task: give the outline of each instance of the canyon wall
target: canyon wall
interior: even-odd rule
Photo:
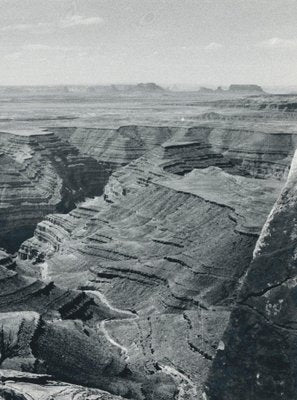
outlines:
[[[20,245],[17,258],[4,251],[0,250],[0,332],[4,353],[0,348],[3,388],[6,396],[27,392],[36,400],[41,390],[57,399],[62,385],[71,398],[98,397],[104,399],[130,398],[140,400],[293,399],[295,375],[294,308],[295,210],[296,158],[290,167],[296,145],[296,131],[273,120],[264,122],[263,111],[256,120],[209,114],[201,119],[201,124],[191,128],[173,127],[126,126],[118,129],[53,128],[51,133],[28,137],[6,135],[2,136],[5,179],[13,179],[31,195],[32,185],[50,192],[48,204],[52,207],[37,225],[33,236]],[[18,193],[6,185],[10,198],[18,198]],[[48,170],[53,171],[51,187],[45,177]],[[38,211],[42,204],[36,201]]]
[[[1,226],[0,245],[11,251],[15,251],[21,242],[32,235],[35,226],[47,214],[59,211],[66,212],[72,209],[78,201],[90,196],[101,194],[109,175],[107,171],[92,158],[79,154],[78,150],[68,143],[61,141],[55,134],[41,132],[30,134],[19,132],[13,133],[1,133],[0,140],[1,144],[0,163],[0,222]]]
[[[297,138],[295,130],[290,127],[284,127],[276,123],[270,124],[262,122],[260,116],[258,121],[241,121],[232,116],[225,120],[218,120],[211,115],[208,122],[202,121],[199,126],[189,128],[146,126],[125,126],[118,129],[60,128],[52,128],[56,135],[72,144],[82,153],[92,157],[105,166],[107,170],[112,171],[140,157],[150,150],[161,145],[165,148],[167,158],[175,159],[175,163],[171,162],[169,172],[184,174],[195,168],[201,168],[205,166],[214,165],[230,170],[235,168],[234,173],[262,178],[272,176],[282,179],[287,172],[291,161]],[[208,162],[208,158],[213,158],[212,163]]]
[[[254,257],[245,275],[236,306],[233,312],[227,329],[223,337],[224,348],[217,353],[208,382],[208,399],[230,399],[281,399],[292,400],[296,398],[296,302],[296,195],[297,173],[297,156],[295,155],[286,185],[268,217],[254,251]]]
[[[254,248],[263,225],[284,184],[292,155],[291,140],[270,132],[262,133],[228,129],[220,131],[216,127],[202,126],[197,128],[176,130],[167,141],[113,172],[102,196],[83,202],[67,215],[58,214],[50,215],[36,226],[34,237],[23,243],[19,251],[19,264],[40,261],[32,268],[37,272],[46,264],[46,281],[54,281],[70,289],[103,296],[115,309],[130,310],[131,318],[107,320],[103,327],[113,341],[114,346],[120,346],[128,354],[128,367],[132,372],[142,368],[149,376],[166,371],[178,381],[179,394],[183,390],[191,400],[204,396],[204,385],[216,354],[223,347],[222,336],[229,322],[230,313],[237,297],[241,282],[252,260]]]

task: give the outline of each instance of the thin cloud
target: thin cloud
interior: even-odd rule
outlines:
[[[97,47],[89,46],[68,46],[50,45],[35,43],[27,44],[23,45],[17,49],[13,52],[5,55],[2,57],[6,60],[14,61],[15,60],[25,59],[29,54],[29,58],[34,52],[40,60],[40,57],[46,55],[48,58],[48,54],[53,53],[60,55],[67,55],[67,56],[72,54],[76,56],[89,56],[94,54],[98,49]]]
[[[39,44],[25,44],[27,45],[23,45],[22,48],[23,50],[32,51],[41,51],[45,50],[45,51],[54,49],[53,48],[53,47],[47,45]]]
[[[34,32],[41,32],[50,28],[52,24],[39,22],[40,23],[32,24],[18,24],[8,25],[1,28],[0,31],[5,32],[27,32],[25,31]]]
[[[40,22],[33,24],[17,24],[9,25],[5,26],[0,29],[1,32],[20,32],[41,33],[45,33],[50,32],[57,29],[66,29],[74,27],[84,27],[100,25],[104,24],[104,19],[100,17],[87,17],[80,15],[71,15],[54,22],[49,23],[47,22]]]
[[[6,60],[13,61],[19,60],[22,56],[22,52],[12,52],[14,53],[10,53],[6,55],[4,55],[4,59]]]
[[[59,24],[61,28],[68,28],[78,26],[83,26],[100,25],[104,22],[103,18],[99,17],[84,17],[80,15],[74,15],[67,17],[59,21]]]
[[[209,51],[214,51],[222,49],[224,46],[221,44],[216,42],[212,42],[208,44],[209,45],[204,46],[204,50]]]
[[[216,42],[212,42],[206,45],[196,45],[184,46],[178,47],[178,49],[184,52],[188,52],[195,53],[203,51],[207,51],[212,52],[219,50],[225,47],[224,45]]]
[[[30,51],[34,52],[45,51],[64,51],[62,52],[69,51],[78,51],[94,49],[94,47],[92,46],[65,46],[53,45],[55,46],[50,45],[35,43],[31,43],[33,44],[26,44],[21,47],[22,52],[23,51]]]
[[[275,37],[264,41],[262,41],[256,44],[257,47],[265,48],[270,49],[292,49],[297,48],[297,38],[286,39]]]

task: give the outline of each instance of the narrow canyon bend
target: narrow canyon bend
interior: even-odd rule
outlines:
[[[116,126],[97,123],[89,117],[41,116],[0,127],[0,395],[3,399],[30,400],[46,399],[65,400],[101,399],[172,400],[295,400],[297,391],[296,295],[297,285],[296,255],[297,179],[297,97],[270,95],[260,92],[250,96],[239,94],[235,94],[194,96],[178,99],[172,94],[154,93],[151,105],[145,97],[140,114],[119,125],[125,113],[114,106]],[[134,96],[126,98],[128,111]],[[159,115],[151,116],[155,110],[159,104]],[[186,116],[180,119],[181,109]]]

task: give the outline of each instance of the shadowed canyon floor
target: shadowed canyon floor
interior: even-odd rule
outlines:
[[[0,345],[1,396],[14,399],[116,399],[121,398],[157,400],[293,399],[296,392],[294,373],[295,335],[295,194],[297,117],[291,104],[294,100],[262,95],[249,98],[233,99],[202,98],[198,100],[195,126],[131,124],[119,128],[91,126],[79,118],[78,126],[62,124],[34,127],[34,132],[7,129],[0,135],[1,149],[0,246]],[[18,253],[10,256],[20,243]],[[15,232],[23,232],[23,237],[17,237]]]

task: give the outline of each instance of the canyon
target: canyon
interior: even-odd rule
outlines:
[[[108,178],[108,174],[104,167],[91,158],[79,154],[79,151],[68,143],[63,142],[52,132],[17,130],[10,132],[2,132],[0,136],[1,152],[0,156],[1,170],[0,180],[1,184],[0,217],[1,228],[0,239],[0,247],[5,247],[11,251],[15,251],[28,234],[32,234],[36,223],[42,220],[45,215],[58,211],[66,212],[74,208],[76,203],[89,196],[100,195]]]
[[[174,117],[171,124],[138,122],[116,127],[91,126],[84,119],[51,121],[38,128],[9,130],[6,125],[1,132],[0,235],[0,395],[8,399],[80,399],[191,400],[280,399],[293,400],[296,393],[295,331],[296,241],[295,223],[297,159],[295,153],[297,138],[295,106],[296,98],[260,94],[256,96],[239,98],[202,97],[196,100],[197,115],[193,123],[178,124]],[[164,102],[174,102],[174,94],[160,93]],[[184,101],[184,111],[193,98]]]

